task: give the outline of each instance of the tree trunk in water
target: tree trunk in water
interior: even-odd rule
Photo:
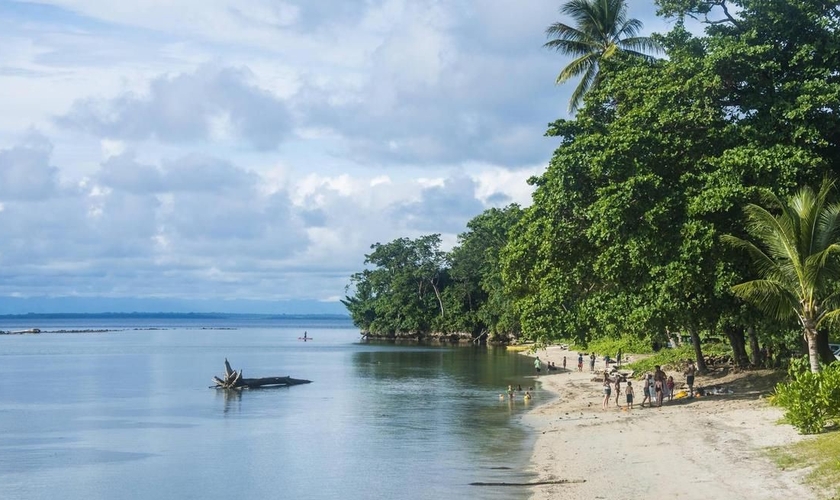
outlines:
[[[820,361],[825,364],[833,363],[836,359],[832,351],[829,346],[829,337],[828,330],[824,329],[818,331],[817,338],[817,347]]]
[[[703,374],[707,373],[708,369],[703,355],[700,340],[699,333],[696,328],[690,326],[689,331],[691,338],[692,345],[694,349],[698,373]]]
[[[747,331],[750,345],[750,360],[753,367],[759,367],[763,361],[760,356],[760,350],[758,338],[754,327],[750,326]]]

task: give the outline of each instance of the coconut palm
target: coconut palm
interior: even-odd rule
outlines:
[[[575,27],[559,22],[551,24],[546,30],[546,36],[552,39],[543,46],[576,58],[561,71],[556,80],[557,84],[563,83],[572,78],[583,75],[579,84],[572,95],[569,106],[570,113],[577,109],[588,90],[599,83],[599,63],[620,52],[643,58],[650,59],[644,52],[649,51],[655,52],[661,50],[659,45],[650,38],[637,36],[643,25],[638,19],[627,19],[627,3],[623,0],[570,0],[561,7],[560,12],[574,20]]]
[[[829,288],[840,275],[840,263],[837,258],[840,251],[840,203],[829,204],[827,199],[835,183],[825,179],[818,193],[806,186],[789,198],[787,205],[775,196],[770,200],[782,210],[778,216],[757,205],[748,205],[745,209],[747,217],[746,230],[762,247],[734,236],[724,236],[725,240],[737,247],[747,250],[753,259],[760,279],[746,282],[732,287],[732,292],[780,321],[796,317],[802,326],[807,341],[811,372],[820,371],[817,343],[818,328],[840,317],[840,292]]]

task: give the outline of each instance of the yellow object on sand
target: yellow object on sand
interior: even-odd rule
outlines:
[[[674,396],[675,399],[681,399],[687,397],[688,395],[687,391],[682,390],[682,391],[677,392]]]

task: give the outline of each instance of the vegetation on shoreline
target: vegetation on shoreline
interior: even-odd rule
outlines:
[[[345,304],[358,327],[380,335],[432,332],[468,332],[475,338],[516,338],[542,345],[560,340],[613,354],[618,346],[665,344],[677,338],[690,338],[689,347],[657,355],[693,357],[704,372],[704,353],[726,341],[736,367],[779,365],[805,348],[803,329],[811,355],[811,371],[834,361],[828,338],[837,333],[831,317],[840,284],[838,253],[836,190],[826,191],[827,211],[800,211],[804,186],[817,186],[840,168],[840,13],[834,4],[813,0],[656,0],[661,16],[677,20],[671,32],[651,37],[666,52],[662,59],[639,58],[616,49],[597,61],[597,84],[587,88],[574,117],[550,123],[546,134],[559,142],[545,172],[529,180],[534,187],[532,206],[488,210],[472,220],[452,251],[443,252],[439,234],[375,245],[365,261],[367,269],[352,276]],[[796,251],[775,252],[777,242],[751,224],[746,212],[756,214],[761,206],[765,222],[779,226]],[[681,22],[688,16],[708,21],[704,36],[689,33]],[[741,250],[752,237],[766,253],[764,261]],[[801,391],[784,405],[794,409],[807,394]],[[807,229],[826,229],[820,238],[805,238]],[[785,200],[767,207],[767,199]]]
[[[801,469],[810,468],[806,478],[809,483],[821,488],[830,495],[831,500],[840,500],[840,459],[840,432],[836,430],[787,446],[769,448],[768,453],[780,469]]]
[[[777,385],[771,402],[785,409],[785,420],[804,434],[814,434],[823,432],[827,426],[840,426],[840,363],[832,363],[823,370],[815,372],[809,369],[808,359],[802,358],[791,362],[788,372],[788,381]]]

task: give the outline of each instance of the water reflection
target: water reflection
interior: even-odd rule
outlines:
[[[227,414],[231,412],[241,413],[242,390],[216,389],[217,399],[222,398],[224,402],[223,409],[223,413]]]

